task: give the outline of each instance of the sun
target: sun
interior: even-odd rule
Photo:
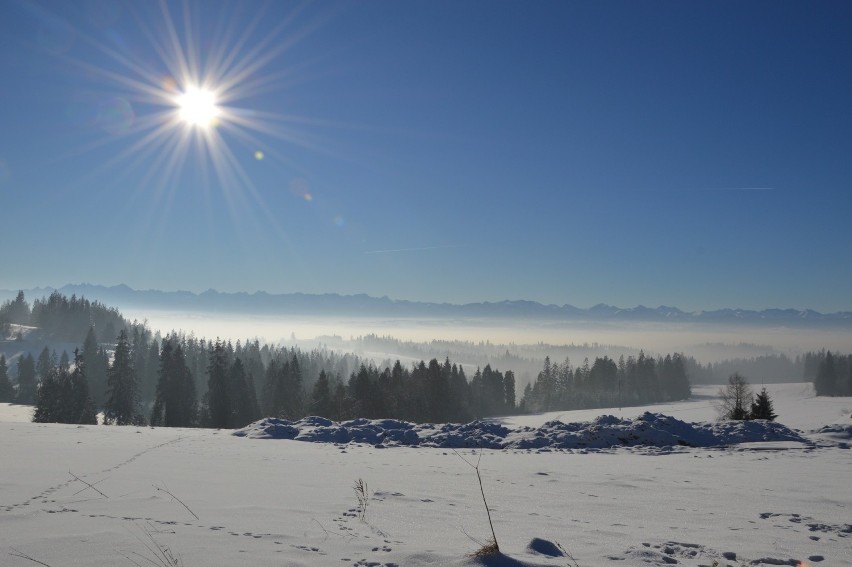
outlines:
[[[178,109],[178,115],[180,120],[191,126],[207,129],[215,125],[217,119],[221,112],[220,108],[217,105],[216,95],[214,91],[207,89],[196,87],[188,87],[185,92],[176,98],[176,102]]]

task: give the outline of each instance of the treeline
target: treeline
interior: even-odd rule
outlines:
[[[372,418],[391,418],[417,422],[466,422],[473,419],[516,412],[514,375],[511,370],[503,373],[486,365],[484,369],[477,369],[469,382],[463,368],[447,359],[442,363],[433,358],[429,363],[422,360],[410,369],[402,366],[399,361],[381,370],[373,365],[361,365],[357,372],[351,374],[347,383],[333,383],[322,373],[311,392],[309,413],[337,420],[359,417]]]
[[[294,420],[310,415],[316,415],[339,421],[354,418],[393,418],[422,422],[468,421],[474,418],[506,413],[515,410],[514,376],[510,371],[504,374],[487,366],[468,381],[462,368],[446,360],[442,365],[435,359],[406,368],[399,362],[381,370],[373,364],[362,362],[347,376],[339,371],[357,361],[353,356],[318,350],[305,352],[295,348],[273,348],[253,342],[244,346],[218,341],[207,344],[205,365],[197,358],[205,342],[172,335],[162,340],[158,357],[157,380],[150,419],[151,425],[237,428],[265,416],[276,416]],[[196,380],[194,371],[204,377],[202,381]]]
[[[128,328],[128,323],[115,308],[110,308],[96,301],[92,301],[73,295],[69,298],[55,290],[48,298],[34,300],[31,308],[27,302],[23,291],[19,291],[14,300],[4,302],[0,307],[0,334],[4,337],[8,335],[11,324],[39,327],[48,339],[60,341],[78,341],[91,327],[101,342],[113,342],[119,331]]]
[[[319,347],[309,351],[293,347],[275,347],[252,340],[242,342],[210,341],[174,331],[164,337],[137,323],[127,323],[118,311],[83,299],[67,298],[55,293],[29,307],[21,292],[15,300],[4,303],[1,310],[7,320],[48,325],[48,332],[59,336],[89,320],[81,335],[85,337],[71,359],[65,351],[61,356],[45,347],[38,356],[22,355],[12,366],[0,355],[0,400],[36,405],[36,420],[91,424],[93,412],[103,411],[105,423],[237,428],[266,415],[294,419],[315,414],[335,420],[358,418],[393,418],[419,422],[465,422],[477,418],[514,413],[641,405],[689,398],[691,379],[706,368],[679,353],[656,357],[640,352],[635,356],[585,358],[576,368],[567,357],[563,363],[553,363],[547,356],[535,379],[525,387],[519,404],[516,398],[516,379],[514,371],[502,372],[487,364],[470,375],[447,356],[406,366],[390,360],[378,365],[357,356]],[[852,358],[823,351],[794,360],[814,382],[819,395],[852,395]],[[760,361],[763,366],[777,362],[781,370],[792,361],[784,356]],[[102,335],[117,329],[114,337],[103,340]],[[728,367],[715,365],[714,372]]]
[[[75,350],[72,363],[66,351],[59,355],[45,346],[36,359],[30,352],[18,358],[16,368],[17,383],[12,383],[5,357],[0,356],[0,400],[36,405],[35,419],[44,422],[90,423],[95,411],[103,410],[105,423],[238,428],[266,415],[297,419],[311,414],[338,420],[360,417],[387,417],[417,421],[459,421],[516,411],[514,373],[503,373],[487,365],[468,380],[463,368],[447,360],[440,364],[436,359],[405,367],[398,361],[381,368],[356,356],[321,348],[309,351],[260,344],[257,340],[244,342],[209,341],[174,331],[166,337],[151,332],[145,325],[127,323],[118,311],[99,304],[55,293],[45,300],[37,300],[30,309],[21,291],[15,300],[3,304],[4,319],[20,325],[44,325],[45,334],[55,339],[68,339],[67,334],[88,319],[81,348]],[[97,337],[118,327],[117,337],[103,342]]]
[[[824,350],[817,352],[809,352],[804,355],[804,379],[813,382],[817,396],[852,396],[852,355],[843,355]]]
[[[36,403],[39,386],[64,368],[70,365],[68,352],[63,352],[61,356],[45,346],[36,360],[30,352],[19,357],[17,363],[17,388],[9,390],[5,400],[0,386],[0,402],[5,401],[31,405]],[[109,364],[109,355],[105,347],[98,342],[95,336],[94,327],[90,327],[86,334],[80,351],[74,355],[77,362],[85,361],[87,389],[95,407],[101,407],[105,398],[107,383],[107,372]]]
[[[221,341],[207,342],[174,333],[159,340],[142,327],[134,326],[130,335],[121,330],[110,362],[102,348],[95,348],[90,355],[77,349],[72,366],[66,353],[59,357],[45,348],[35,362],[30,354],[18,360],[17,401],[32,400],[36,405],[34,422],[93,423],[96,407],[103,410],[105,424],[146,424],[171,427],[192,427],[239,428],[266,415],[297,419],[311,414],[338,420],[354,418],[393,418],[422,422],[468,421],[474,418],[509,413],[515,410],[515,380],[512,371],[504,373],[487,366],[468,380],[462,368],[447,359],[443,364],[434,359],[405,369],[399,361],[383,370],[352,357],[325,351],[304,352],[294,348],[276,348],[250,341],[245,346]],[[0,356],[0,388],[7,382],[5,359]],[[345,380],[340,370],[355,364],[359,366]],[[86,343],[94,335],[90,328]],[[87,363],[87,355],[95,362]]]
[[[592,365],[586,358],[581,366],[573,367],[568,358],[561,364],[551,362],[548,356],[545,360],[543,368],[533,383],[526,386],[521,403],[521,410],[532,412],[643,405],[653,403],[687,399],[692,394],[683,355],[677,353],[656,359],[640,352],[638,356],[620,357],[617,363],[607,356],[596,358]]]
[[[89,393],[85,364],[78,350],[75,353],[73,370],[66,354],[63,356],[57,365],[46,368],[44,376],[38,386],[33,421],[44,423],[97,424],[96,410]]]
[[[729,376],[735,373],[746,375],[754,382],[792,382],[799,381],[804,369],[804,357],[798,356],[792,358],[782,354],[772,354],[745,358],[738,358],[700,364],[691,357],[684,357],[687,371],[693,384],[714,384],[727,382]]]

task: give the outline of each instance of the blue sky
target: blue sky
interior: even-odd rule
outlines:
[[[9,0],[0,4],[0,222],[3,246],[0,288],[13,289],[81,282],[174,290],[364,293],[403,299],[456,302],[528,299],[557,304],[674,305],[685,309],[793,307],[831,311],[852,309],[852,106],[852,5],[847,2],[500,2],[186,3],[52,2]],[[180,61],[192,62],[194,53],[199,77],[220,69],[219,82],[233,80],[219,102],[219,123],[208,130],[177,121],[176,97],[194,82],[181,74]]]

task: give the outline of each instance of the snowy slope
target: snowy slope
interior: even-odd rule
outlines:
[[[722,565],[852,565],[852,492],[848,489],[852,452],[837,445],[782,444],[780,449],[763,445],[733,445],[726,448],[688,448],[673,452],[640,452],[630,448],[601,451],[558,451],[494,450],[482,452],[481,471],[503,557],[485,560],[469,556],[490,534],[475,472],[450,449],[419,447],[380,448],[365,445],[240,438],[227,431],[0,423],[0,565],[13,567],[34,565],[25,555],[52,566],[150,565],[158,546],[170,548],[186,566],[242,565],[309,566],[359,565],[424,567],[481,565],[572,566],[570,558],[551,555],[560,543],[581,566],[712,565],[715,559]],[[779,422],[794,426],[822,421],[817,425],[839,424],[823,434],[843,438],[850,419],[840,406],[852,407],[852,399],[809,399],[805,388],[778,391]],[[367,483],[370,496],[364,521],[360,521],[353,485],[359,477]],[[677,419],[690,415],[689,404],[708,405],[707,399],[681,404]],[[464,458],[476,461],[477,451],[462,448]],[[572,413],[562,417],[569,422],[585,419]],[[630,409],[637,415],[658,407]],[[597,412],[619,415],[617,408]]]

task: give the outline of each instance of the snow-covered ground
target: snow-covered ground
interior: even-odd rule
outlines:
[[[0,565],[14,567],[41,563],[53,566],[162,565],[155,555],[168,548],[186,566],[240,565],[509,566],[575,565],[553,544],[558,544],[582,566],[707,565],[852,565],[852,506],[850,433],[852,398],[814,398],[807,384],[767,385],[781,422],[805,441],[654,451],[640,446],[543,451],[523,449],[486,450],[481,453],[480,470],[503,557],[477,558],[469,555],[491,535],[475,472],[455,451],[446,448],[306,442],[236,436],[230,431],[28,424],[25,407],[0,405]],[[669,415],[685,422],[714,419],[713,395],[718,388],[696,389],[696,400],[673,405],[558,413],[563,422],[581,422],[609,413],[631,424],[646,411]],[[543,426],[555,414],[498,419],[492,425],[512,430]],[[359,478],[366,482],[370,498],[362,521],[353,485]],[[462,457],[476,463],[478,451],[460,448]],[[810,431],[832,423],[844,425],[815,435]]]

